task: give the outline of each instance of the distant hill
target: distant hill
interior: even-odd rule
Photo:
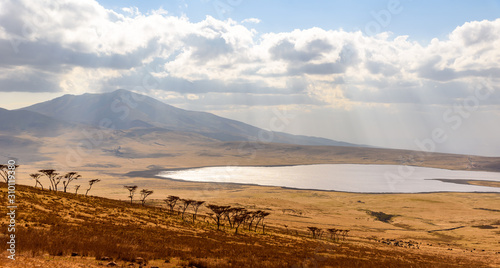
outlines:
[[[30,106],[17,111],[30,111],[70,123],[78,123],[99,127],[103,126],[121,130],[137,128],[156,130],[161,129],[182,132],[192,132],[221,141],[257,141],[259,136],[273,137],[270,142],[303,145],[355,146],[359,145],[322,138],[287,134],[279,132],[271,132],[237,121],[221,117],[210,113],[184,110],[164,103],[153,98],[121,89],[113,92],[100,94],[66,95],[55,99]]]
[[[25,132],[36,135],[43,136],[51,136],[56,135],[65,129],[76,126],[74,124],[56,119],[33,111],[23,110],[16,110],[12,111],[0,108],[0,131],[4,134],[19,134]]]

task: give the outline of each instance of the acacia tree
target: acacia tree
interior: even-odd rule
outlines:
[[[330,228],[326,230],[330,233],[330,239],[334,240],[334,241],[336,240],[336,236],[337,230],[336,228]]]
[[[170,195],[165,199],[164,198],[164,203],[165,201],[167,205],[170,209],[171,213],[173,213],[176,203],[180,198],[178,196],[174,196]]]
[[[12,165],[8,165],[2,164],[0,166],[0,175],[6,183],[8,183],[9,173],[9,166],[13,166]],[[20,166],[18,165],[14,165],[16,169]]]
[[[101,181],[100,179],[91,179],[93,180],[89,180],[89,187],[86,191],[85,197],[86,195],[87,197],[88,193],[92,187],[93,185],[94,184]]]
[[[182,211],[181,213],[181,217],[184,221],[184,215],[187,208],[196,201],[191,199],[180,199],[180,200],[182,203],[181,207]]]
[[[68,186],[71,181],[76,180],[80,178],[81,178],[81,174],[80,176],[77,172],[70,172],[66,174],[65,173],[64,177],[66,180],[67,181],[63,181],[63,189],[65,193],[66,191]]]
[[[193,217],[193,224],[196,218],[197,213],[200,206],[206,202],[204,201],[196,201],[193,203],[192,204],[194,212]]]
[[[8,183],[8,166],[4,164],[0,164],[0,175],[5,182]]]
[[[249,212],[247,217],[248,229],[250,232],[253,222],[261,212],[260,210],[256,211]]]
[[[237,208],[233,214],[233,226],[235,229],[235,234],[239,233],[238,232],[238,229],[243,222],[249,217],[249,212],[244,208]]]
[[[231,206],[223,206],[215,205],[209,204],[211,205],[207,205],[207,209],[208,208],[214,212],[212,219],[216,222],[217,226],[217,230],[221,229],[220,228],[221,220],[223,216],[227,211],[230,207]]]
[[[153,190],[143,189],[142,189],[140,193],[141,195],[141,203],[143,207],[145,205],[145,201],[148,196],[154,193],[154,191]]]
[[[233,226],[232,220],[231,220],[233,216],[238,208],[233,208],[235,207],[227,209],[223,215],[226,219],[229,224],[230,228],[234,227]]]
[[[129,186],[125,185],[124,188],[126,188],[129,192],[129,196],[131,204],[133,203],[133,197],[138,187],[137,185]]]
[[[48,188],[55,191],[57,191],[57,186],[62,178],[63,177],[57,176],[60,174],[54,171],[56,170],[52,169],[43,169],[38,171],[50,179],[49,180],[51,185],[52,186]]]
[[[35,188],[36,188],[38,184],[39,184],[42,190],[43,190],[43,185],[41,184],[39,180],[42,175],[43,174],[37,173],[33,173],[29,175],[31,178],[35,180]]]
[[[258,224],[261,223],[263,230],[264,233],[265,224],[264,226],[264,218],[270,215],[270,213],[269,212],[261,211],[257,214],[257,216],[258,220],[255,226],[255,231],[257,231]]]
[[[266,232],[265,231],[266,225],[264,223],[264,219],[272,213],[268,212],[263,211],[263,212],[260,213],[259,218],[260,223],[262,226],[262,233]],[[257,226],[255,226],[255,231],[257,231]],[[259,222],[256,223],[259,224]]]
[[[315,239],[319,236],[321,235],[321,229],[316,227],[306,227],[311,231],[312,235],[312,238]]]
[[[75,185],[74,189],[75,187],[75,193],[76,195],[80,187],[80,185]]]
[[[227,220],[228,221],[231,228],[233,228],[234,224],[234,220],[236,216],[242,213],[245,209],[240,207],[232,207],[234,208],[230,208],[225,212],[225,216]]]
[[[347,236],[350,231],[351,230],[342,230],[342,233],[343,241],[345,241],[345,237]]]
[[[55,192],[56,191],[58,191],[58,185],[61,181],[63,178],[63,176],[56,176],[54,179]]]

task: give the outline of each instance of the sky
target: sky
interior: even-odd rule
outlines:
[[[302,1],[196,0],[191,1],[73,0],[39,1],[5,0],[0,2],[0,108],[16,109],[67,94],[100,93],[122,88],[145,94],[180,108],[209,112],[267,129],[381,147],[492,156],[500,156],[500,96],[500,1],[413,1],[407,0],[361,1]]]

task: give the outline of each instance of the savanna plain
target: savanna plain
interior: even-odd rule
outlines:
[[[147,144],[137,144],[132,140],[120,149],[95,151],[92,156],[83,158],[77,170],[59,170],[63,172],[75,171],[82,175],[80,181],[72,182],[83,186],[77,195],[71,186],[66,193],[31,187],[35,184],[28,176],[55,161],[63,162],[66,155],[63,147],[54,146],[42,148],[42,154],[55,157],[18,167],[17,199],[19,203],[17,221],[17,260],[13,262],[4,256],[0,262],[1,267],[95,267],[116,265],[120,267],[500,267],[500,195],[496,193],[429,193],[407,194],[368,194],[292,189],[223,183],[201,183],[171,180],[154,176],[161,170],[208,166],[243,165],[285,165],[326,163],[401,164],[402,158],[414,165],[455,169],[466,169],[471,157],[445,154],[421,154],[412,151],[332,146],[310,146],[230,142],[208,143],[199,142],[169,143],[164,134],[163,140],[148,138],[151,148],[160,144],[168,149],[169,155],[152,155]],[[474,170],[497,171],[500,162],[498,158],[473,157]],[[263,217],[255,216],[253,222],[233,211],[221,212],[220,227],[217,223],[217,214],[209,205],[234,208],[250,213],[265,213]],[[170,195],[186,200],[206,201],[195,213],[194,206],[187,206],[183,212],[182,201],[170,208],[164,200]],[[138,190],[131,203],[124,185],[138,185]],[[139,192],[142,188],[154,191],[141,206]],[[85,197],[86,179],[100,179]],[[2,200],[7,200],[6,184],[1,183]],[[7,230],[7,218],[3,216],[1,229]],[[3,231],[2,244],[6,245],[7,237]],[[74,133],[67,133],[64,137],[68,141]],[[476,182],[496,187],[492,182]],[[127,152],[133,152],[134,157],[126,157]]]

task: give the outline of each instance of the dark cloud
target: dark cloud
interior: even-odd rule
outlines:
[[[0,78],[0,91],[3,92],[55,92],[62,91],[59,85],[59,75],[35,70],[31,70],[29,71],[24,71],[10,72],[9,75],[5,75]]]
[[[429,79],[437,81],[447,81],[455,79],[457,76],[456,72],[452,69],[448,68],[444,68],[440,70],[434,65],[438,64],[442,59],[441,56],[435,56],[420,66],[417,71],[420,77]]]
[[[274,59],[279,59],[288,61],[293,62],[307,62],[321,57],[323,53],[330,52],[334,47],[326,41],[321,39],[317,39],[308,43],[303,50],[297,50],[294,44],[288,40],[283,40],[279,43],[268,50]]]
[[[397,73],[398,73],[398,69],[395,66],[381,62],[372,61],[368,59],[365,63],[365,68],[366,68],[373,74],[381,74],[385,76],[391,76]]]
[[[149,40],[147,47],[140,47],[130,53],[120,54],[115,53],[110,55],[93,53],[89,53],[77,51],[64,47],[60,44],[40,41],[36,42],[25,42],[19,43],[18,51],[14,50],[12,42],[8,40],[0,40],[0,55],[2,60],[0,66],[4,67],[19,66],[32,66],[40,68],[51,68],[54,66],[61,66],[66,65],[90,68],[101,68],[124,69],[128,69],[142,65],[142,61],[157,50],[158,46],[157,40]]]
[[[335,74],[344,73],[348,67],[357,64],[359,61],[358,53],[355,47],[351,44],[345,44],[339,54],[339,58],[336,62],[326,63],[317,63],[294,64],[290,63],[288,67],[287,74],[292,75],[313,74],[320,75]]]
[[[499,77],[500,75],[500,68],[485,68],[487,69],[475,70],[466,70],[458,72],[456,73],[461,76],[466,76],[485,77]]]
[[[198,61],[203,62],[218,58],[219,56],[227,54],[233,52],[233,48],[225,39],[221,37],[209,38],[194,34],[192,34],[184,39],[185,44],[195,49],[194,50],[192,57]]]
[[[178,92],[184,94],[199,94],[212,92],[223,93],[240,93],[263,94],[288,94],[304,90],[296,78],[289,88],[281,88],[270,87],[261,82],[241,79],[228,82],[216,79],[209,79],[189,80],[182,78],[167,76],[169,77],[153,77],[149,71],[153,68],[141,68],[137,71],[131,72],[117,78],[111,78],[105,82],[107,88],[111,89],[116,88],[121,88],[132,89],[138,87],[149,89],[159,89],[167,91]]]
[[[59,85],[59,79],[65,74],[69,72],[76,66],[80,67],[89,68],[129,69],[142,65],[142,61],[151,55],[157,48],[158,40],[151,40],[147,46],[138,48],[130,53],[122,54],[101,55],[94,53],[88,53],[76,51],[60,46],[62,44],[42,42],[29,42],[19,43],[18,52],[15,51],[12,44],[9,40],[0,40],[0,67],[5,75],[0,76],[0,91],[56,92],[62,90]],[[17,67],[23,67],[24,73],[18,70]]]
[[[477,69],[475,70],[473,69],[457,71],[451,68],[446,67],[441,69],[435,66],[443,59],[439,56],[436,56],[420,66],[417,70],[417,72],[420,77],[436,81],[449,81],[460,78],[471,77],[498,77],[500,74],[500,68],[492,67],[494,68]]]
[[[336,74],[345,72],[346,68],[347,67],[343,64],[337,62],[336,63],[332,63],[310,64],[305,64],[297,66],[291,65],[288,67],[288,71],[287,74],[290,75],[316,74],[318,75],[335,74]]]
[[[22,18],[25,17],[26,10],[25,7],[21,5],[15,1],[5,1],[1,4],[4,11],[9,11],[0,13],[0,23],[1,27],[5,29],[6,32],[20,37],[30,33],[29,24]]]
[[[347,66],[351,66],[356,64],[360,62],[359,54],[357,49],[356,46],[350,43],[346,43],[342,48],[342,49],[339,54],[339,63],[344,65]]]

